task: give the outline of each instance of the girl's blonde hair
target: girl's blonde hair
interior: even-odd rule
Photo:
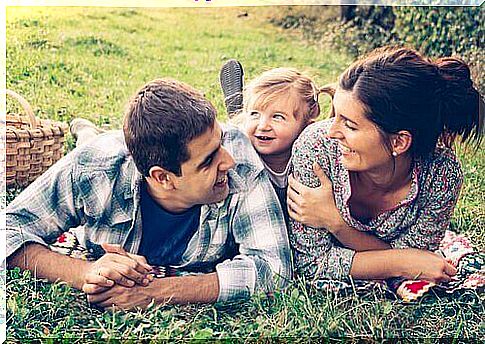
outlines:
[[[243,105],[243,112],[247,112],[249,103],[258,104],[258,106],[265,107],[283,92],[294,90],[299,96],[305,108],[300,107],[298,116],[302,116],[306,120],[312,120],[317,118],[320,113],[320,107],[318,101],[318,97],[321,92],[310,78],[293,68],[286,68],[275,68],[264,72],[250,82],[244,90]]]

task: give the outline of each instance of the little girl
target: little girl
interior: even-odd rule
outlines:
[[[254,79],[248,84],[243,93],[242,109],[234,119],[233,122],[243,129],[261,158],[276,192],[285,215],[285,219],[288,225],[288,215],[286,199],[292,147],[294,142],[305,127],[316,120],[320,113],[320,107],[318,103],[318,95],[322,92],[327,92],[326,88],[318,89],[312,80],[295,69],[291,68],[277,68],[266,71]],[[221,77],[223,91],[225,86]]]

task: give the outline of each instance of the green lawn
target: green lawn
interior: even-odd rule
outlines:
[[[203,91],[218,109],[220,119],[224,120],[223,100],[218,82],[219,68],[227,58],[238,58],[244,63],[247,78],[251,78],[266,69],[279,66],[294,66],[313,76],[319,85],[335,80],[338,74],[351,62],[348,57],[304,41],[298,34],[280,30],[268,22],[277,9],[254,7],[252,8],[184,9],[45,8],[7,8],[7,87],[24,95],[31,103],[39,117],[68,121],[75,117],[87,117],[99,124],[108,123],[114,128],[120,128],[123,109],[129,97],[144,83],[157,77],[168,76],[184,81]],[[36,280],[30,274],[8,271],[7,276],[7,334],[10,339],[47,337],[64,338],[233,338],[290,337],[294,339],[325,336],[348,337],[424,337],[483,338],[485,332],[484,313],[484,295],[469,293],[452,298],[427,297],[418,303],[409,305],[371,295],[367,298],[339,297],[306,289],[297,282],[285,292],[277,293],[270,299],[258,296],[249,301],[215,305],[154,307],[144,312],[103,312],[89,307],[82,293],[70,289],[62,284],[51,284]],[[485,180],[482,175],[485,165],[485,155],[482,149],[473,154],[460,151],[466,180],[453,220],[453,229],[468,234],[480,248],[485,247]],[[16,111],[16,105],[9,100],[7,107],[9,111]]]

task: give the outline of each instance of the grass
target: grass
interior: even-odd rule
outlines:
[[[218,69],[227,58],[237,58],[243,62],[248,80],[269,67],[291,66],[304,70],[315,78],[318,85],[333,81],[350,62],[350,58],[302,39],[299,34],[279,29],[268,22],[279,9],[264,8],[176,9],[56,8],[12,8],[7,8],[7,87],[24,95],[31,103],[37,116],[69,122],[74,117],[87,117],[99,124],[107,123],[114,128],[120,128],[124,105],[137,88],[155,77],[169,76],[186,82],[201,90],[216,105],[221,120],[225,119],[222,97],[218,82]],[[484,294],[468,293],[453,297],[427,296],[418,303],[408,304],[371,294],[366,297],[347,296],[341,297],[305,288],[298,280],[285,291],[268,298],[258,295],[247,301],[213,305],[159,306],[137,312],[104,312],[89,306],[83,294],[61,283],[51,284],[35,279],[30,273],[8,270],[7,275],[7,335],[8,339],[58,338],[82,342],[88,339],[188,338],[195,339],[243,339],[247,341],[269,341],[273,338],[301,339],[326,337],[379,338],[460,338],[484,338]],[[460,147],[459,154],[465,173],[465,184],[453,218],[453,228],[470,236],[481,250],[485,247],[484,179],[480,173],[485,168],[485,155],[482,149],[473,154]],[[10,100],[7,105],[9,111],[17,111],[16,104]],[[14,190],[7,194],[7,202],[16,196]]]

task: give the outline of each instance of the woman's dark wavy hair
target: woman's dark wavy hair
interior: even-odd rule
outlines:
[[[353,63],[339,78],[339,87],[346,91],[352,91],[363,104],[368,118],[376,124],[384,137],[402,130],[410,131],[413,141],[409,152],[415,157],[428,157],[434,150],[439,141],[450,148],[458,135],[463,142],[473,139],[478,145],[483,135],[483,99],[474,86],[470,76],[470,70],[466,63],[456,57],[446,57],[431,61],[412,49],[397,47],[385,47],[376,49],[368,55]]]

